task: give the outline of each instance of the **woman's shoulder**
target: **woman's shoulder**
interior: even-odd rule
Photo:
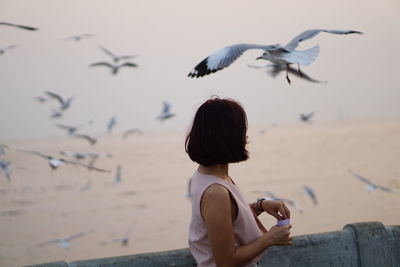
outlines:
[[[218,201],[222,200],[229,199],[229,190],[224,186],[220,184],[216,183],[212,184],[205,189],[203,195],[203,200],[206,199],[214,201]]]

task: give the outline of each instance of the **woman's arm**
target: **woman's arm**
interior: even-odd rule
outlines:
[[[228,190],[220,185],[216,184],[211,186],[204,192],[201,204],[201,213],[207,225],[208,235],[211,245],[215,262],[219,266],[241,266],[246,264],[263,252],[268,247],[276,245],[290,245],[292,239],[289,235],[290,225],[279,227],[274,226],[266,233],[259,238],[244,246],[239,247],[235,247],[231,208],[231,201]]]

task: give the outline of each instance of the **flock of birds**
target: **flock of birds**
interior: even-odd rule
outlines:
[[[261,50],[263,54],[255,59],[269,61],[273,64],[267,64],[262,66],[248,65],[250,68],[263,69],[273,78],[283,71],[286,71],[286,80],[290,85],[289,73],[313,83],[321,83],[326,82],[312,78],[300,69],[300,65],[305,66],[309,65],[319,55],[319,46],[317,45],[309,49],[301,51],[296,49],[301,42],[312,38],[322,32],[341,35],[356,34],[361,34],[361,32],[352,30],[339,30],[311,29],[303,32],[295,37],[284,46],[279,44],[267,45],[240,43],[225,47],[210,55],[195,66],[188,76],[197,78],[214,73],[229,66],[248,50],[254,49]],[[60,156],[48,155],[38,151],[19,150],[17,151],[37,156],[47,161],[52,170],[56,170],[64,164],[69,164],[100,172],[112,172],[95,166],[96,160],[100,157],[112,157],[112,154],[103,154],[91,152],[82,152],[60,151]],[[117,55],[100,45],[101,50],[111,58],[111,62],[105,61],[96,62],[89,65],[91,67],[108,67],[115,76],[121,68],[138,68],[137,64],[127,60],[137,57],[133,55]],[[117,123],[117,116],[112,116],[107,125],[106,131],[97,136],[92,136],[79,132],[84,125],[68,125],[56,122],[57,127],[66,131],[68,135],[85,140],[92,145],[96,144],[101,136],[111,134]],[[58,108],[52,108],[50,118],[55,119],[60,119],[73,103],[74,97],[65,97],[53,92],[45,91],[43,96],[36,96],[35,99],[42,104],[52,100],[58,101]],[[6,151],[11,148],[0,143],[0,171],[7,181],[11,183],[11,163],[5,159]],[[64,248],[69,248],[72,240],[85,236],[89,232],[80,232],[70,236],[40,243],[40,247],[52,244],[57,244]],[[366,178],[350,170],[349,171],[354,177],[365,184],[368,191],[381,190],[388,193],[393,192],[390,188],[378,185]],[[273,193],[268,191],[254,191],[275,200],[282,200],[299,212],[304,212],[298,203],[287,198],[277,196]],[[175,116],[171,111],[171,104],[165,101],[161,113],[156,119],[162,122]],[[37,31],[39,28],[5,22],[0,22],[0,26],[13,27],[30,31]],[[318,204],[316,193],[310,186],[304,185],[303,192],[309,196],[314,205]],[[117,165],[112,187],[122,182],[122,165]],[[68,37],[64,41],[80,41],[95,35],[86,33]],[[143,134],[143,131],[137,128],[133,128],[125,131],[122,137],[124,139],[133,134]],[[315,112],[307,114],[300,114],[300,120],[304,122],[310,122]],[[18,45],[8,45],[0,49],[0,55],[16,48]],[[123,245],[128,245],[129,231],[124,237],[116,240]],[[92,182],[88,181],[80,190],[84,191],[89,190]],[[84,159],[90,159],[87,164],[80,162]],[[190,182],[187,196],[190,197]],[[294,63],[298,68],[291,67]]]

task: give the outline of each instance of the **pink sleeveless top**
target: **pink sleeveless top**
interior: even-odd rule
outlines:
[[[200,208],[200,201],[205,190],[210,186],[214,184],[220,184],[226,188],[237,203],[238,210],[238,214],[236,219],[233,223],[234,238],[235,246],[242,246],[251,242],[260,237],[262,233],[258,225],[254,214],[249,205],[245,200],[240,190],[237,186],[215,176],[203,174],[197,171],[196,170],[191,179],[191,188],[190,188],[192,200],[192,216],[189,231],[189,248],[199,267],[200,266],[216,266],[213,256],[211,245],[208,239],[208,234],[206,225],[201,215]],[[249,265],[253,264],[259,261],[262,255],[260,255],[248,264]]]

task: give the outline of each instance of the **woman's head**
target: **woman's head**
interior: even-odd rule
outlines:
[[[192,127],[186,138],[185,145],[186,151],[192,160],[204,166],[208,166],[218,164],[224,164],[238,162],[248,159],[248,151],[246,150],[247,138],[247,119],[246,114],[242,106],[237,102],[231,99],[222,99],[217,97],[213,97],[201,105],[197,111],[194,118]]]

